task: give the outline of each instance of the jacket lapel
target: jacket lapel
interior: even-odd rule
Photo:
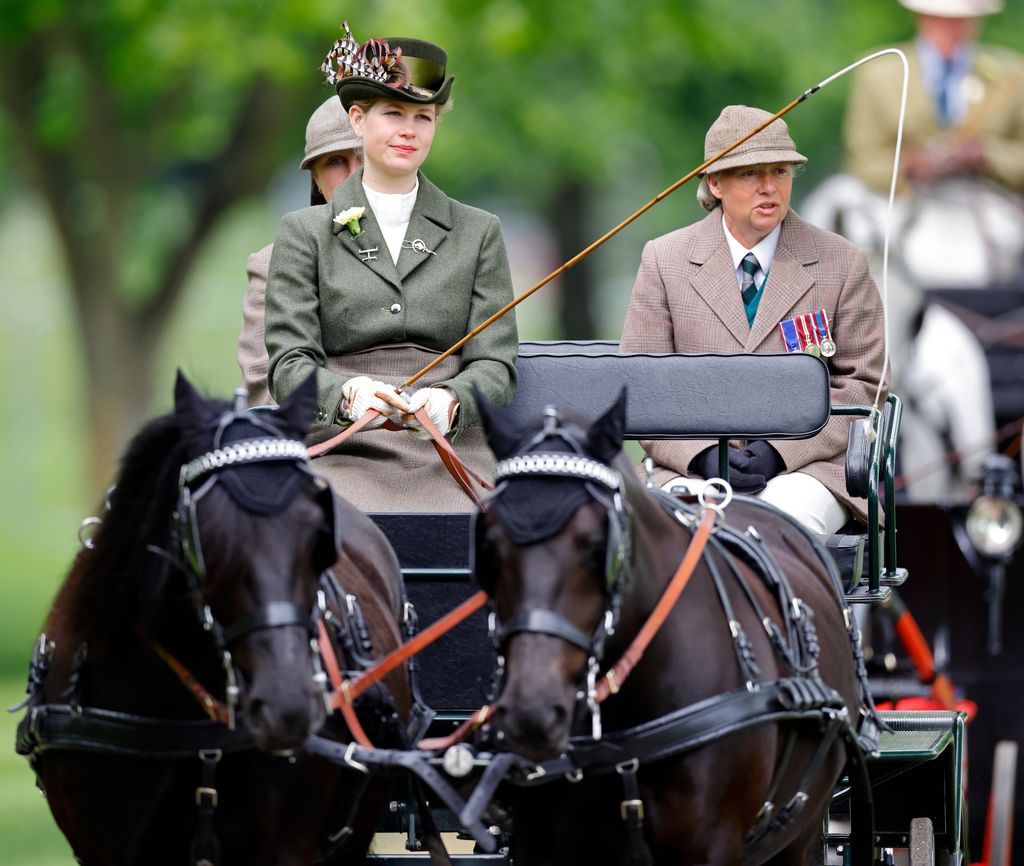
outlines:
[[[331,201],[332,213],[332,230],[339,240],[341,246],[368,268],[396,288],[401,288],[401,282],[396,267],[372,210],[368,203],[362,185],[362,169],[358,169],[336,189]],[[362,230],[358,236],[353,236],[347,228],[333,221],[333,217],[351,207],[364,207],[364,214],[360,221]]]
[[[400,280],[404,281],[416,268],[429,259],[439,255],[438,250],[443,244],[452,225],[450,204],[446,196],[420,172],[419,177],[419,189],[404,240],[414,245],[411,249],[404,244],[397,263],[397,272]]]
[[[710,309],[737,340],[740,346],[747,342],[749,329],[739,292],[739,287],[723,229],[721,211],[717,208],[699,224],[699,232],[690,253],[690,262],[702,265],[690,282],[692,287],[704,300]]]
[[[807,226],[799,216],[790,211],[783,223],[778,246],[753,324],[744,340],[744,351],[753,352],[776,330],[780,321],[789,317],[793,309],[814,284],[814,280],[804,266],[819,260],[818,252]]]

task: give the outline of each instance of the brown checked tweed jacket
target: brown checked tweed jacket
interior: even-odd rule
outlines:
[[[866,257],[844,238],[810,225],[791,210],[784,220],[776,252],[752,328],[748,325],[722,223],[722,212],[718,208],[701,221],[651,241],[645,246],[628,309],[621,339],[621,351],[655,353],[785,353],[779,324],[783,319],[825,308],[838,351],[829,361],[832,404],[871,405],[882,370],[884,349],[884,312],[877,288],[869,275]],[[845,489],[845,457],[849,418],[834,417],[820,434],[810,439],[772,442],[785,462],[785,471],[799,470],[821,481],[837,498],[862,516],[867,513],[865,499],[851,499]],[[642,446],[660,467],[654,479],[659,483],[687,473],[690,461],[711,441],[644,441]]]
[[[269,362],[264,336],[265,331],[264,314],[266,288],[273,243],[249,255],[246,264],[248,287],[243,300],[243,324],[237,344],[236,354],[250,406],[269,405],[274,402],[269,392],[267,381]]]

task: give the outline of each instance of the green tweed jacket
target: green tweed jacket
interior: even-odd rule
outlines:
[[[405,239],[420,245],[402,249],[396,266],[363,191],[361,169],[339,186],[328,204],[307,208],[285,215],[274,244],[266,296],[266,343],[270,359],[269,387],[278,403],[314,369],[318,369],[319,404],[315,423],[326,427],[337,420],[343,384],[350,376],[345,369],[344,355],[377,347],[412,343],[440,353],[513,299],[510,269],[497,217],[449,198],[420,173],[418,194]],[[505,315],[462,348],[460,372],[438,384],[452,389],[461,405],[452,439],[480,419],[472,393],[475,385],[490,402],[507,406],[515,392],[518,337],[514,315]],[[358,237],[333,221],[334,216],[351,207],[365,207]]]

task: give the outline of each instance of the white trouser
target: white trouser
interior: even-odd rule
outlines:
[[[782,510],[806,527],[811,532],[822,538],[837,532],[849,519],[848,511],[821,482],[809,475],[798,472],[779,474],[768,482],[766,488],[755,497]],[[703,479],[680,476],[663,484],[661,489],[667,491],[681,487],[692,493],[699,491],[705,483]]]

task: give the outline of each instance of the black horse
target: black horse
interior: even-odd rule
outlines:
[[[396,557],[379,530],[310,471],[302,439],[314,414],[316,393],[313,376],[276,410],[256,413],[200,396],[179,373],[174,412],[150,423],[130,444],[100,529],[78,556],[48,615],[32,665],[27,714],[19,729],[19,752],[29,755],[56,820],[82,864],[234,864],[287,866],[362,857],[388,799],[388,787],[301,750],[328,718],[316,637],[326,627],[342,657],[389,652],[400,643],[401,578]],[[410,702],[407,684],[400,671],[359,705],[363,724],[378,743],[398,745]],[[321,735],[347,741],[346,727],[332,716]]]
[[[833,790],[849,753],[861,768],[860,717],[874,721],[837,577],[822,547],[784,514],[753,499],[739,498],[725,506],[706,550],[678,601],[631,672],[619,667],[602,695],[601,679],[642,629],[693,540],[702,510],[644,487],[621,452],[625,415],[625,393],[592,427],[564,423],[552,409],[542,424],[519,429],[507,414],[485,407],[483,416],[490,446],[499,460],[494,493],[478,517],[476,573],[493,597],[500,682],[484,741],[540,764],[503,788],[499,798],[511,814],[513,862],[531,864],[803,864],[811,861]]]

